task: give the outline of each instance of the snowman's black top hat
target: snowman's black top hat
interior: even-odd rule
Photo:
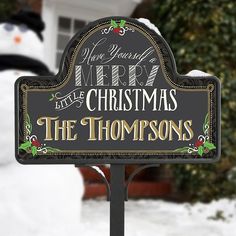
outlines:
[[[5,22],[8,22],[13,24],[20,25],[24,24],[25,25],[36,33],[40,39],[41,40],[43,40],[42,31],[44,30],[45,26],[44,22],[43,22],[41,17],[38,13],[28,10],[20,10],[19,12],[11,16],[10,19],[5,20]]]

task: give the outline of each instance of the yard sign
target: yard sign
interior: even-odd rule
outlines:
[[[204,77],[191,77],[178,74],[173,56],[167,43],[162,37],[142,23],[134,19],[114,17],[110,17],[93,22],[84,28],[73,37],[66,48],[61,61],[59,73],[52,77],[22,77],[17,80],[15,88],[16,102],[16,156],[18,161],[25,164],[56,163],[81,164],[92,164],[115,163],[123,164],[134,163],[172,163],[215,162],[220,156],[220,87],[218,79],[212,76]]]

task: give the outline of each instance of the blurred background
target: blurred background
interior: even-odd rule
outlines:
[[[129,195],[132,200],[127,203],[127,235],[142,235],[146,232],[150,235],[209,235],[216,236],[220,235],[233,236],[236,222],[236,87],[236,2],[223,0],[126,0],[19,0],[0,0],[0,18],[7,18],[21,9],[27,9],[41,14],[46,27],[43,33],[44,39],[44,62],[53,73],[57,73],[61,57],[64,49],[70,39],[74,34],[91,21],[108,16],[125,16],[137,18],[147,18],[158,27],[161,33],[172,49],[179,73],[185,74],[194,69],[201,70],[214,75],[220,79],[222,86],[222,153],[221,160],[215,164],[193,165],[163,165],[145,170],[136,175],[129,189]],[[107,188],[97,173],[85,167],[80,169],[84,182],[85,189],[83,198],[82,217],[86,228],[95,227],[97,235],[108,235],[109,220],[108,211],[109,204],[105,200]],[[126,167],[126,174],[127,178],[138,166],[131,165]],[[100,166],[109,180],[109,166]],[[91,226],[94,221],[98,222],[95,226]],[[88,231],[83,235],[90,235]],[[166,224],[171,224],[174,228]]]

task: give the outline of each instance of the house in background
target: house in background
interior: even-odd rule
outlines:
[[[63,51],[69,40],[77,31],[88,23],[97,19],[106,17],[107,16],[130,16],[133,12],[137,5],[143,1],[141,0],[80,0],[39,0],[35,1],[28,1],[28,2],[34,10],[41,13],[44,20],[46,24],[46,28],[44,32],[45,52],[45,63],[49,66],[52,71],[57,72],[60,61]]]

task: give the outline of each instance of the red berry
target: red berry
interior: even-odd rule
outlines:
[[[206,147],[204,150],[204,153],[208,153],[209,151],[208,147],[207,149]]]
[[[40,147],[41,145],[39,141],[37,140],[33,140],[32,143],[32,145],[36,147]]]
[[[197,140],[195,144],[195,147],[199,148],[198,147],[203,145],[203,141],[201,140]]]
[[[115,29],[114,27],[113,32],[119,34],[120,32],[120,28],[118,27],[116,28]]]

